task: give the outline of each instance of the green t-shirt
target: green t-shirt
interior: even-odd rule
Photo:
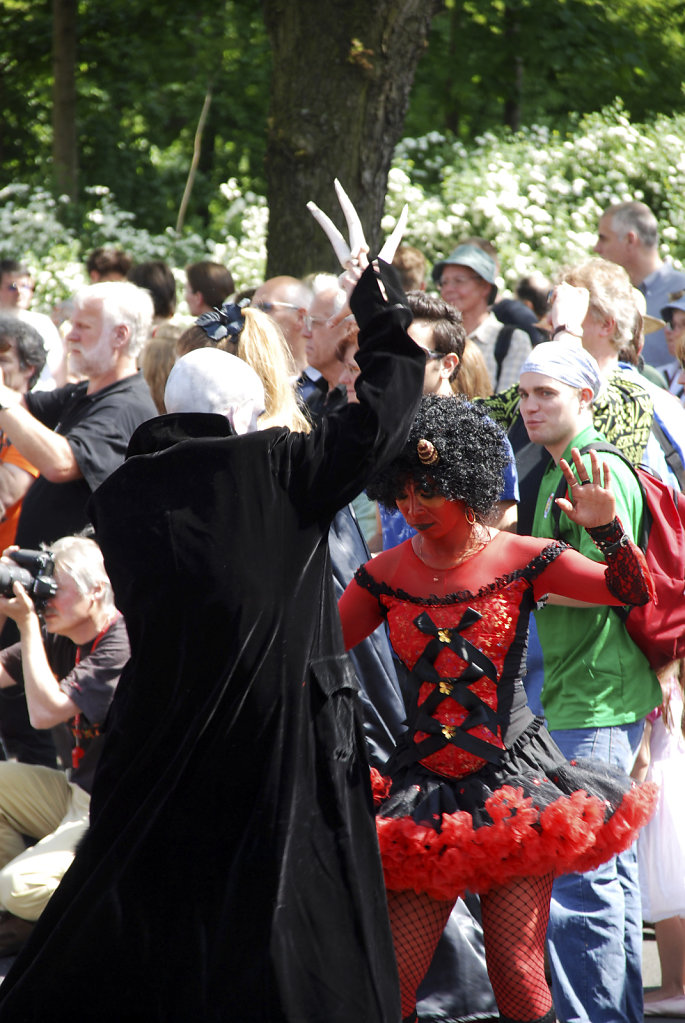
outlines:
[[[543,705],[550,729],[569,729],[627,724],[642,718],[662,701],[659,684],[644,655],[629,636],[621,619],[612,607],[578,608],[547,605],[535,613],[544,664]],[[634,539],[639,535],[642,521],[643,503],[639,487],[630,469],[618,456],[600,453],[600,458],[609,464],[618,515],[626,532]],[[552,537],[555,530],[551,512],[555,494],[562,477],[561,470],[551,461],[543,477],[535,508],[533,536]],[[560,537],[589,558],[601,562],[604,558],[585,530],[571,522],[562,511],[559,522]],[[563,454],[571,463],[571,447],[581,448],[592,441],[603,441],[604,437],[590,425],[579,433]],[[590,470],[589,452],[582,459]]]

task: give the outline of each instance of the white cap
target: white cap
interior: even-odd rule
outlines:
[[[176,362],[169,375],[165,388],[164,403],[168,413],[217,413],[225,416],[239,435],[257,430],[257,419],[265,410],[264,388],[256,372],[241,359],[224,351],[213,348],[201,348],[188,353]]]

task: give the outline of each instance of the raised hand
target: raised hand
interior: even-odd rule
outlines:
[[[13,584],[13,597],[8,597],[0,596],[0,614],[10,618],[16,622],[20,629],[26,624],[27,620],[35,614],[35,608],[33,602],[20,582],[16,581]]]
[[[562,325],[566,327],[566,332],[578,338],[582,338],[583,330],[582,326],[589,307],[589,291],[582,287],[576,287],[564,282],[556,286],[549,316],[554,330]]]
[[[576,473],[565,459],[561,459],[559,464],[567,483],[571,500],[564,498],[556,498],[556,503],[572,522],[585,528],[592,528],[610,523],[615,517],[615,499],[610,487],[611,478],[609,468],[606,462],[600,463],[597,453],[593,450],[589,452],[591,464],[591,476],[584,464],[578,448],[572,448],[572,457]]]

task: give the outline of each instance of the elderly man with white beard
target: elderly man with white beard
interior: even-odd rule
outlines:
[[[0,427],[19,452],[41,472],[24,500],[16,537],[18,546],[33,548],[82,529],[88,522],[86,507],[90,495],[123,461],[129,438],[138,425],[157,414],[143,377],[137,370],[136,358],[148,336],[154,310],[149,293],[128,282],[109,282],[91,285],[77,292],[72,327],[66,339],[70,371],[82,379],[53,391],[23,395],[0,382]]]

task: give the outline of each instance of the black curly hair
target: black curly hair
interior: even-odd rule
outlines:
[[[463,501],[482,521],[500,498],[503,488],[503,474],[510,457],[504,433],[482,408],[462,398],[424,395],[404,450],[375,477],[366,490],[369,497],[392,509],[410,479],[420,489],[452,499]],[[417,452],[417,445],[421,439],[431,441],[440,458],[434,465],[422,464]]]

